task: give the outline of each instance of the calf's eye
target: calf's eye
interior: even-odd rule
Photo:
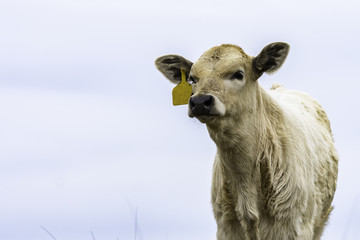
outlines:
[[[232,75],[231,79],[235,79],[242,80],[244,76],[244,75],[243,71],[240,70],[236,72]]]
[[[191,76],[190,75],[187,81],[189,84],[196,84],[197,81]]]

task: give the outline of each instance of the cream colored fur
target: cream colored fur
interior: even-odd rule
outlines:
[[[301,92],[291,91],[275,84],[269,92],[260,87],[257,80],[263,72],[271,72],[280,67],[286,57],[288,49],[278,48],[275,61],[267,61],[270,65],[266,67],[264,53],[255,58],[249,56],[240,48],[233,45],[223,45],[211,49],[202,55],[199,60],[188,68],[188,75],[197,80],[193,87],[194,97],[200,95],[212,95],[215,100],[212,116],[198,116],[199,120],[206,123],[210,136],[216,144],[217,150],[213,169],[212,192],[212,202],[214,215],[218,226],[217,235],[218,240],[259,239],[267,240],[320,239],[325,225],[332,208],[331,204],[336,187],[338,157],[335,149],[328,119],[322,107],[311,97]],[[244,71],[244,79],[231,79],[232,74],[238,70]],[[157,64],[160,71],[165,72],[159,60]],[[189,116],[193,117],[190,109]]]

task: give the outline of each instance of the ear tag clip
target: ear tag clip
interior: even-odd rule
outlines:
[[[181,68],[181,75],[182,81],[174,88],[172,92],[173,104],[174,106],[179,105],[183,105],[188,104],[190,98],[192,94],[192,85],[186,82],[186,75],[184,71]]]

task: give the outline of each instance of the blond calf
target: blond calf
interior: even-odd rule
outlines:
[[[218,147],[213,169],[212,196],[213,209],[218,228],[217,235],[218,240],[259,239],[289,240],[294,239],[320,239],[325,225],[332,208],[331,204],[336,188],[338,158],[333,142],[329,121],[322,107],[312,97],[300,92],[287,90],[275,85],[269,92],[260,87],[257,80],[262,74],[276,71],[284,62],[289,50],[288,44],[278,42],[266,46],[257,57],[248,56],[240,47],[233,45],[224,45],[213,48],[204,53],[197,62],[193,63],[180,56],[168,55],[156,59],[156,66],[172,83],[181,82],[181,69],[186,72],[188,82],[192,84],[193,94],[189,101],[189,117],[195,117],[206,125],[210,135]]]

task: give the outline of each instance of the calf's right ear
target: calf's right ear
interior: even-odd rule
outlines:
[[[259,76],[261,76],[264,72],[268,73],[272,73],[276,71],[281,67],[285,60],[288,54],[290,46],[286,43],[280,42],[276,42],[268,45],[260,52],[260,54],[253,59],[253,71]]]
[[[181,81],[181,71],[182,69],[185,73],[188,78],[191,67],[193,63],[190,61],[180,56],[176,55],[166,55],[156,59],[155,64],[159,71],[168,79],[172,82],[178,85]]]

